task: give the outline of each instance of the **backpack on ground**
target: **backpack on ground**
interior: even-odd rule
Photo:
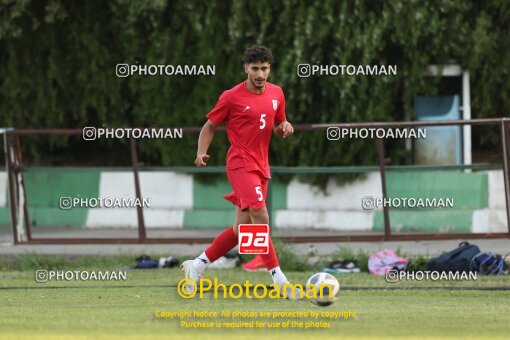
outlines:
[[[431,271],[446,272],[470,272],[471,270],[470,266],[472,260],[476,255],[480,253],[480,249],[476,245],[472,245],[467,242],[463,242],[459,244],[459,247],[449,252],[443,254],[438,257],[432,259],[427,262],[427,269]]]
[[[506,273],[508,269],[501,255],[488,252],[484,252],[476,255],[472,260],[470,265],[471,271],[477,272],[483,275],[500,275]]]

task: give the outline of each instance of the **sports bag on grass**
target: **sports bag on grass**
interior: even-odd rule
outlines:
[[[470,267],[471,271],[477,272],[484,275],[499,275],[503,274],[507,272],[507,268],[506,264],[503,260],[501,255],[497,254],[493,254],[488,252],[478,254],[472,259]]]
[[[467,242],[463,242],[459,244],[459,247],[449,252],[443,254],[438,257],[432,259],[427,262],[427,269],[431,271],[446,272],[467,272],[471,271],[470,266],[473,257],[480,253],[480,249],[476,245],[472,245]]]

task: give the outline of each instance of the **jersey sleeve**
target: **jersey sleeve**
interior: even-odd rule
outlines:
[[[223,122],[225,121],[229,114],[230,109],[229,104],[228,96],[227,92],[223,92],[215,106],[206,116],[206,118],[210,120],[217,126],[218,126]]]
[[[275,117],[275,121],[277,125],[286,120],[286,116],[285,109],[286,108],[285,101],[285,97],[282,89],[281,92],[280,101]]]

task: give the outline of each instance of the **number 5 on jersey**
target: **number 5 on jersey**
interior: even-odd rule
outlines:
[[[266,119],[265,121],[266,115],[267,114],[261,114],[260,119],[261,126],[260,124],[259,128],[262,129],[264,129],[266,125]]]

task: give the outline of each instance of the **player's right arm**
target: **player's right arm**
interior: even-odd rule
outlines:
[[[208,120],[201,129],[199,137],[198,144],[197,157],[194,164],[198,167],[202,167],[206,165],[206,162],[210,159],[210,155],[206,154],[212,142],[216,126],[211,120]]]
[[[212,141],[216,127],[226,120],[230,110],[229,109],[228,91],[223,92],[215,106],[206,116],[208,120],[204,125],[201,130],[199,137],[198,144],[197,157],[194,164],[198,167],[203,167],[210,158],[207,152],[212,142]]]

